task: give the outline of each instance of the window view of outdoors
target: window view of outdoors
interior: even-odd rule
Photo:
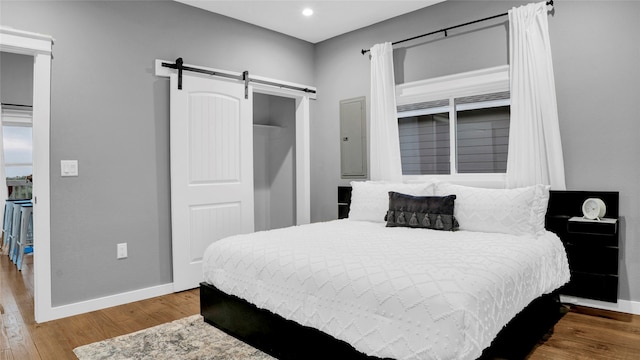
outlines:
[[[5,163],[5,173],[9,190],[9,199],[26,199],[31,198],[32,182],[32,128],[29,126],[3,126],[3,140]]]
[[[450,174],[450,162],[449,113],[437,113],[439,114],[423,115],[401,118],[398,121],[401,153],[402,170],[404,175],[441,174]]]
[[[505,173],[507,160],[510,118],[510,106],[493,107],[462,111],[457,112],[457,164],[459,173]]]

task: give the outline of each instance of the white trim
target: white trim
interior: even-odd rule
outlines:
[[[449,182],[454,184],[477,187],[486,188],[504,189],[506,185],[506,174],[502,173],[465,173],[461,174],[442,175],[403,175],[403,180],[408,183],[423,182]]]
[[[464,111],[469,110],[484,109],[498,107],[510,106],[511,100],[509,99],[502,99],[500,100],[496,100],[476,102],[472,103],[462,104],[456,104],[455,106],[457,111]]]
[[[451,97],[449,100],[450,107],[449,112],[449,136],[450,156],[449,160],[450,168],[450,175],[454,175],[454,176],[458,174],[458,138],[457,133],[458,121],[457,117],[458,115],[454,105],[455,105],[455,98]]]
[[[46,317],[40,319],[40,322],[48,321],[76,315],[138,301],[173,293],[173,283],[170,283],[118,294],[117,294],[61,306],[53,307]]]
[[[402,118],[420,116],[437,114],[442,113],[449,113],[451,106],[447,105],[448,106],[442,106],[425,109],[413,110],[397,112],[397,117],[398,119]]]
[[[617,303],[614,303],[582,298],[570,296],[560,295],[560,299],[562,303],[568,303],[570,304],[600,309],[625,313],[637,315],[640,315],[640,301],[634,301],[624,300],[618,299]]]
[[[0,26],[0,43],[2,47],[2,51],[33,56],[37,54],[51,54],[51,46],[54,40],[51,36],[47,35],[19,30],[4,26]]]
[[[298,96],[296,99],[296,146],[295,150],[296,172],[296,224],[299,225],[310,223],[310,141],[310,109],[308,96]]]
[[[301,92],[289,89],[270,86],[257,83],[253,83],[253,92],[258,93],[291,98],[295,99],[295,105],[296,109],[295,118],[295,157],[296,211],[296,225],[306,224],[310,223],[310,117],[310,109],[309,102],[312,95],[315,99],[315,94]],[[302,85],[295,84],[291,86],[301,87],[305,87]],[[260,78],[271,82],[275,81],[265,78]]]
[[[34,248],[39,249],[34,254],[34,287],[35,321],[40,322],[51,309],[52,299],[51,266],[50,231],[50,138],[50,101],[51,55],[36,54],[34,64],[33,109],[33,127],[32,131],[33,141],[33,167],[34,231]]]
[[[506,91],[510,89],[509,80],[509,65],[505,65],[496,67],[423,80],[396,85],[396,97],[398,106],[408,104],[447,99],[451,97],[461,97],[479,94]]]
[[[0,26],[0,51],[24,54],[34,56],[33,101],[33,166],[34,226],[34,246],[39,250],[34,252],[34,317],[36,322],[42,322],[53,318],[51,282],[50,229],[50,104],[51,88],[50,84],[51,74],[51,48],[53,40],[51,36],[27,32]]]

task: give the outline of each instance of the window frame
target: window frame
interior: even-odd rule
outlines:
[[[420,181],[431,180],[448,181],[472,186],[495,187],[504,187],[506,183],[506,173],[457,173],[457,142],[456,137],[457,111],[454,99],[463,97],[508,91],[510,90],[509,73],[509,65],[495,67],[434,78],[396,85],[396,102],[398,106],[449,99],[449,116],[450,124],[449,128],[450,134],[450,174],[444,175],[429,174],[425,175],[403,175],[404,181]],[[410,116],[418,112],[413,111],[404,115]],[[398,113],[398,118],[402,117]]]

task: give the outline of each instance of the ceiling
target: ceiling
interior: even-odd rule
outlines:
[[[346,1],[328,0],[317,0],[313,1],[299,0],[188,0],[174,0],[176,1],[233,18],[278,32],[313,43],[317,43],[336,36],[441,2],[446,0],[406,0],[386,1],[350,0]],[[312,8],[315,13],[309,17],[303,16],[301,11],[306,8]]]

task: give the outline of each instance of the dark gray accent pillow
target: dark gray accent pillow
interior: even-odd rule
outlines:
[[[460,226],[454,216],[454,203],[457,195],[437,196],[415,196],[394,192],[389,192],[389,208],[385,217],[387,227],[401,227],[424,228],[439,230],[454,231]]]

